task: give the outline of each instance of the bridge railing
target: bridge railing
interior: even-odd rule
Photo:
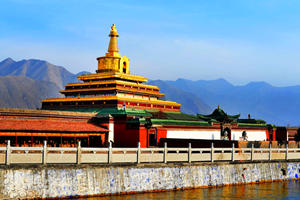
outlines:
[[[229,161],[233,162],[240,161],[269,161],[292,160],[300,160],[300,148],[278,148],[253,148],[235,148],[234,145],[230,148],[214,148],[213,143],[210,148],[191,148],[190,143],[188,148],[168,148],[166,143],[163,148],[141,148],[139,144],[137,148],[113,148],[110,143],[109,148],[91,148],[81,147],[80,141],[77,147],[47,147],[46,140],[43,147],[11,147],[9,140],[6,147],[0,147],[0,164],[6,165],[15,164],[102,164],[125,163],[160,163],[181,162],[185,162],[189,163],[194,162],[216,162]]]

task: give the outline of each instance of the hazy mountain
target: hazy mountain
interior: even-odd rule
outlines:
[[[194,94],[200,98],[213,109],[217,107],[219,103],[223,109],[230,114],[234,114],[241,113],[243,118],[250,114],[255,118],[260,118],[266,120],[267,122],[282,125],[300,125],[300,119],[299,115],[300,111],[300,86],[282,87],[276,87],[264,82],[251,82],[242,86],[235,86],[223,79],[207,81],[202,80],[194,81],[182,79],[179,79],[175,81],[163,81],[166,83],[181,90]]]
[[[27,60],[15,61],[10,58],[8,58],[0,62],[0,76],[23,76],[31,78],[35,80],[38,80],[51,82],[55,84],[61,89],[63,89],[64,84],[71,82],[77,82],[76,75],[73,74],[67,70],[63,67],[54,65],[42,60],[32,59]]]
[[[78,82],[77,76],[83,74],[88,74],[91,72],[79,72],[78,74],[74,74],[70,72],[63,67],[54,65],[46,61],[34,59],[15,61],[10,58],[8,58],[0,62],[0,107],[29,108],[40,108],[41,104],[40,101],[46,98],[62,96],[59,92],[59,90],[63,89],[65,84],[73,82]]]
[[[244,118],[250,113],[253,118],[259,118],[278,125],[300,125],[300,86],[282,87],[275,87],[265,82],[251,82],[245,85],[240,86],[236,86],[223,79],[211,80],[208,81],[204,80],[194,81],[182,79],[174,81],[169,81],[155,80],[149,81],[149,84],[157,85],[165,95],[165,99],[176,101],[181,104],[182,111],[188,113],[199,113],[206,114],[213,111],[219,105],[229,114],[235,114],[240,113]],[[10,57],[0,62],[0,76],[11,76],[9,77],[1,77],[0,88],[0,107],[36,108],[40,106],[39,101],[45,98],[57,96],[59,89],[62,89],[64,84],[77,81],[76,76],[83,74],[89,74],[89,72],[81,72],[77,74],[73,74],[62,67],[51,64],[45,61],[33,59],[28,60],[14,61]],[[25,76],[29,78],[19,77],[12,77],[15,76]]]
[[[29,108],[34,109],[42,107],[40,101],[46,98],[51,97],[57,97],[59,88],[54,83],[43,81],[30,79],[30,78],[19,76],[7,76],[5,77],[0,77],[0,107],[21,108]]]
[[[154,81],[153,80],[148,82],[149,84],[158,86],[160,88],[160,92],[164,93],[166,95],[161,99],[168,100],[169,100],[177,102],[181,104],[181,111],[187,113],[191,114],[198,113],[203,113],[207,114],[210,112],[211,108],[205,103],[204,103],[202,99],[192,93],[188,92],[185,91],[175,87],[165,81],[158,80]]]

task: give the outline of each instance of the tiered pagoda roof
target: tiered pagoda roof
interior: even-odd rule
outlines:
[[[83,82],[77,83],[72,83],[65,85],[65,89],[59,92],[66,96],[63,98],[53,98],[42,100],[42,109],[63,110],[83,109],[100,108],[110,108],[125,109],[129,108],[134,109],[164,111],[180,112],[180,104],[172,101],[159,100],[164,94],[160,93],[157,86],[143,84],[148,81],[145,77],[130,74],[129,69],[130,60],[125,56],[121,56],[119,52],[117,41],[118,34],[115,25],[112,25],[110,33],[110,41],[108,51],[105,56],[97,58],[98,62],[98,68],[94,74],[89,74],[81,75],[76,78]]]

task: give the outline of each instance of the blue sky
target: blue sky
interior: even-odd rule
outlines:
[[[129,57],[131,61],[131,73],[145,76],[152,79],[174,80],[178,78],[197,80],[201,79],[208,80],[220,78],[224,78],[234,84],[245,84],[251,81],[265,81],[277,86],[300,85],[300,55],[300,1],[260,0],[243,0],[175,1],[129,1],[125,0],[115,1],[87,0],[83,1],[75,0],[53,0],[49,1],[23,0],[2,0],[0,10],[0,60],[10,57],[16,60],[33,58],[45,60],[56,65],[65,66],[70,72],[89,71],[94,72],[97,67],[96,58],[105,54],[109,40],[108,35],[111,24],[115,23],[119,32],[119,45],[120,53]]]

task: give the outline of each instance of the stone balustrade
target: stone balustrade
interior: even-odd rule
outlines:
[[[213,143],[211,148],[192,148],[190,144],[188,148],[168,148],[166,143],[164,148],[140,148],[140,145],[136,148],[119,148],[110,146],[107,148],[89,148],[81,147],[80,142],[79,142],[77,147],[48,147],[45,141],[43,147],[11,147],[9,141],[6,147],[0,147],[0,164],[6,165],[15,164],[102,164],[125,163],[165,163],[184,162],[188,163],[195,162],[219,162],[258,161],[267,161],[300,160],[300,148],[278,148],[272,148],[271,145],[267,148],[254,148],[254,145],[250,148],[235,148],[234,145],[230,148],[214,148]]]

